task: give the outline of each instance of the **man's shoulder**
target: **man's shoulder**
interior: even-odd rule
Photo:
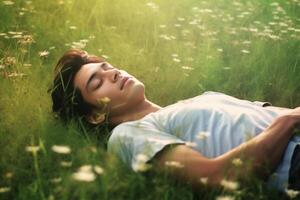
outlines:
[[[121,123],[114,128],[111,132],[110,140],[112,137],[112,139],[118,137],[130,137],[134,134],[135,136],[138,132],[139,133],[144,131],[142,130],[151,129],[149,128],[153,126],[147,125],[149,123],[146,123],[142,120],[137,120],[133,121],[130,121]]]

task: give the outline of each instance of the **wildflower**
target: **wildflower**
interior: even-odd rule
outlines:
[[[166,40],[171,40],[173,39],[169,36],[164,34],[161,34],[159,37]]]
[[[186,145],[190,147],[196,147],[198,145],[194,142],[185,142]]]
[[[289,25],[283,22],[281,22],[280,21],[279,26],[285,27],[289,27]]]
[[[177,20],[180,21],[185,21],[185,18],[181,17],[178,17]]]
[[[8,31],[9,34],[14,35],[21,35],[22,33],[23,32],[10,31]]]
[[[195,6],[196,7],[192,7],[192,10],[197,11],[199,10],[199,8]]]
[[[11,190],[10,187],[0,187],[0,193],[5,193],[10,191]]]
[[[52,151],[53,151],[59,154],[68,154],[72,151],[71,150],[69,146],[67,146],[53,145],[52,147]]]
[[[148,157],[144,154],[138,154],[136,157],[137,162],[132,165],[134,166],[132,166],[134,170],[134,171],[138,172],[142,172],[146,171],[151,168],[151,165],[146,163],[148,161]]]
[[[94,168],[93,168],[96,173],[100,175],[104,173],[104,172],[103,168],[97,165],[95,165]]]
[[[166,25],[159,25],[160,28],[166,28]]]
[[[175,161],[167,161],[166,160],[165,165],[169,167],[182,168],[185,166],[179,162]]]
[[[87,38],[92,39],[94,39],[97,38],[93,35],[91,35]]]
[[[92,165],[84,165],[80,167],[79,170],[80,171],[92,171]]]
[[[72,47],[73,48],[82,49],[86,47],[86,43],[82,41],[78,41],[80,42],[72,42],[71,48]]]
[[[198,24],[198,20],[193,20],[188,23],[191,25],[197,25]]]
[[[209,134],[211,133],[202,131],[200,132],[199,133],[196,137],[197,138],[201,140],[205,139],[211,135]]]
[[[235,199],[234,196],[231,196],[228,195],[224,196],[219,196],[215,199],[218,200],[234,200]]]
[[[27,75],[23,73],[19,73],[13,72],[9,74],[8,77],[22,77]]]
[[[25,148],[27,152],[35,153],[39,151],[40,149],[40,147],[38,146],[28,146]]]
[[[233,165],[237,166],[241,166],[243,163],[240,158],[236,158],[232,160]]]
[[[276,35],[268,34],[268,37],[271,39],[275,40],[279,40],[280,38],[280,37]]]
[[[69,29],[74,30],[78,29],[77,28],[76,26],[70,26]]]
[[[193,70],[194,68],[187,66],[182,66],[181,68],[185,70]]]
[[[24,63],[23,66],[26,67],[31,67],[33,65],[29,63]]]
[[[181,32],[183,36],[188,36],[186,35],[190,34],[190,31],[186,29],[183,29],[185,30],[181,30],[183,31]]]
[[[100,166],[96,165],[97,166],[88,165],[84,165],[80,167],[77,172],[73,173],[72,177],[76,180],[78,181],[89,182],[94,181],[96,177],[94,172],[92,170],[94,169],[95,172],[100,175],[101,174],[102,174],[104,170]]]
[[[278,7],[279,5],[279,3],[277,2],[273,2],[269,4],[271,5],[270,6]]]
[[[261,24],[261,22],[259,21],[254,21],[255,24]]]
[[[16,62],[17,62],[15,57],[7,57],[2,59],[2,63],[6,66],[12,66],[16,64]]]
[[[94,173],[90,171],[79,171],[77,172],[76,172],[72,174],[72,178],[77,181],[86,182],[90,182],[94,181],[96,177]]]
[[[48,57],[49,53],[48,51],[42,51],[38,52],[38,53],[41,58],[45,58]]]
[[[252,43],[251,42],[251,41],[246,40],[242,42],[244,43],[243,44],[247,45]]]
[[[17,42],[24,45],[33,43],[34,41],[33,37],[31,36],[33,35],[23,35],[19,41]]]
[[[146,162],[148,159],[148,157],[144,154],[138,154],[136,158],[139,162]]]
[[[231,181],[224,179],[221,181],[221,184],[225,189],[230,190],[234,190],[238,189],[239,185],[238,182]]]
[[[249,54],[251,52],[249,51],[244,49],[240,51],[245,54]]]
[[[10,38],[17,39],[22,38],[22,35],[14,35]]]
[[[159,6],[153,2],[150,2],[146,3],[146,5],[154,10],[160,9],[159,8]]]
[[[0,70],[5,68],[5,66],[4,65],[0,65]]]
[[[97,100],[97,101],[100,105],[104,104],[108,104],[110,102],[110,98],[108,97],[104,97]]]
[[[235,29],[233,29],[229,31],[229,34],[234,35],[238,34],[237,33]]]
[[[57,177],[50,179],[50,182],[53,183],[58,183],[62,181],[62,178],[60,177]]]
[[[109,59],[109,56],[105,55],[100,55],[105,59]]]
[[[101,117],[102,121],[105,119],[105,112],[107,109],[107,107],[110,101],[110,98],[106,97],[105,97],[98,99],[97,102],[98,103],[101,108],[102,106],[102,111],[98,113],[98,119],[100,119]]]
[[[177,58],[173,58],[173,61],[178,63],[182,61],[181,60]]]
[[[298,196],[299,195],[299,191],[294,190],[290,189],[286,189],[285,191],[288,197],[292,199]]]
[[[222,48],[218,48],[217,51],[222,52],[223,52],[223,49]]]
[[[14,2],[12,1],[7,0],[2,2],[4,3],[2,4],[9,6],[14,4]]]
[[[60,165],[63,167],[71,167],[72,166],[72,162],[62,161],[61,160]]]
[[[208,178],[206,177],[202,177],[204,178],[200,178],[200,182],[205,185],[207,184],[208,180]]]
[[[9,179],[13,177],[13,173],[12,172],[8,172],[5,174],[5,178]]]

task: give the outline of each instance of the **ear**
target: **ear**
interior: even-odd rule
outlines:
[[[104,122],[105,118],[105,113],[93,112],[92,113],[86,116],[87,121],[92,124],[96,125],[101,123]]]

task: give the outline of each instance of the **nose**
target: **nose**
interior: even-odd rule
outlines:
[[[120,71],[118,69],[114,68],[115,69],[112,69],[105,71],[105,73],[110,81],[114,83],[118,81],[120,75]]]

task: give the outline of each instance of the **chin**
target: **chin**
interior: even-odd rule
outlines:
[[[145,99],[145,88],[143,83],[139,83],[134,85],[133,86],[130,90],[128,94],[128,99],[129,103],[138,103],[140,101]]]
[[[112,105],[112,109],[110,113],[111,116],[116,116],[121,114],[121,113],[123,114],[134,108],[136,108],[136,104],[137,105],[145,100],[145,88],[143,84],[134,84],[128,91],[125,98],[118,99],[122,101],[117,105],[113,106]]]

